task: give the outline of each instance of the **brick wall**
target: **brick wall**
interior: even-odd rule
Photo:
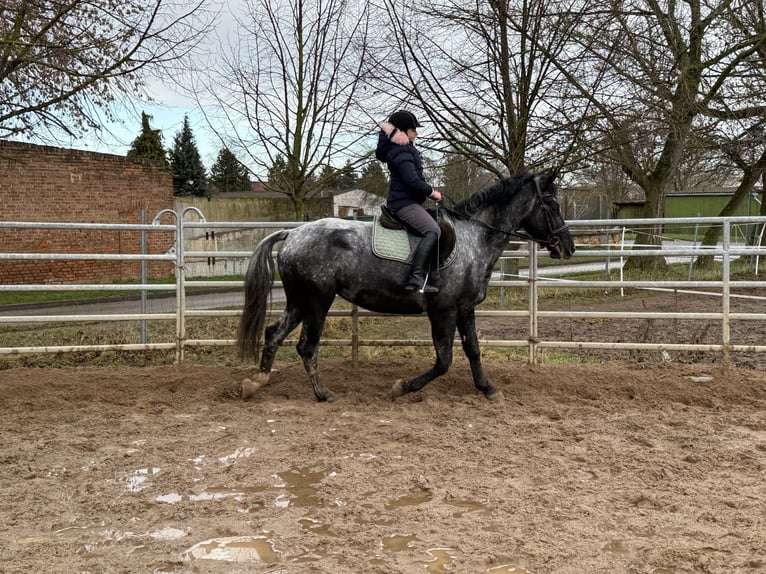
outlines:
[[[173,207],[172,178],[160,163],[154,161],[129,159],[121,156],[4,141],[0,141],[0,221],[102,223],[140,223],[141,209],[145,210],[148,224],[160,210]],[[85,253],[140,254],[140,235],[137,231],[15,229],[0,229],[0,253]],[[36,261],[0,260],[0,283],[9,284],[32,283],[106,283],[116,281],[138,280],[140,276],[140,263],[136,261]],[[151,254],[165,253],[172,245],[174,234],[147,232],[147,252]],[[148,262],[149,277],[172,277],[173,265],[169,262]]]

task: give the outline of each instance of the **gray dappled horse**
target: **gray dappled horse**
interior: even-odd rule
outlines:
[[[493,268],[506,246],[510,236],[523,232],[549,250],[551,257],[568,259],[574,253],[575,247],[556,200],[555,172],[534,175],[525,172],[500,181],[493,186],[476,193],[448,210],[454,232],[454,253],[449,264],[441,269],[441,290],[437,293],[406,292],[403,288],[409,269],[408,263],[377,258],[372,251],[373,223],[327,218],[304,224],[297,228],[274,232],[259,243],[250,261],[245,280],[245,304],[238,331],[238,346],[242,358],[254,359],[260,346],[275,269],[272,251],[277,242],[284,241],[276,259],[286,298],[285,309],[277,321],[266,329],[258,375],[242,383],[242,398],[249,398],[258,387],[268,381],[277,350],[289,333],[302,322],[302,328],[297,348],[318,401],[333,401],[336,395],[320,381],[317,357],[318,347],[326,316],[336,296],[371,311],[396,314],[418,314],[427,312],[437,359],[432,368],[410,380],[397,380],[392,389],[393,397],[422,389],[431,380],[446,373],[451,364],[455,328],[460,332],[463,349],[470,363],[475,386],[489,399],[501,399],[503,394],[486,379],[480,360],[480,352],[475,326],[475,307],[484,299]]]

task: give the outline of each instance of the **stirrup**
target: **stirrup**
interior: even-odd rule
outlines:
[[[435,293],[439,292],[439,288],[433,285],[428,283],[429,279],[429,273],[424,277],[422,285],[418,286],[418,283],[413,283],[409,281],[405,286],[405,291],[411,292],[416,291],[420,294],[429,293]]]

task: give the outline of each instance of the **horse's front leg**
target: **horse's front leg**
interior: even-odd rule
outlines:
[[[481,354],[475,324],[475,311],[472,309],[459,312],[457,318],[457,327],[461,337],[462,345],[465,354],[469,361],[474,381],[475,387],[483,393],[489,400],[501,400],[504,398],[502,392],[490,383],[485,376],[481,362]]]
[[[431,381],[447,372],[452,362],[452,349],[456,325],[454,312],[432,313],[429,308],[429,318],[431,322],[431,332],[436,354],[436,360],[434,365],[430,370],[408,381],[400,379],[392,386],[392,397],[397,397],[412,392],[418,391]]]

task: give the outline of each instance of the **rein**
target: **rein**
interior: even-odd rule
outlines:
[[[539,240],[534,238],[527,232],[516,227],[509,230],[499,228],[487,223],[472,218],[449,207],[444,206],[440,208],[460,219],[471,221],[478,224],[487,229],[510,236],[514,236],[524,240],[532,240],[539,244],[554,246],[558,245],[560,241],[559,235],[570,228],[566,223],[558,227],[554,227],[550,209],[544,200],[544,197],[537,178],[534,178],[536,195],[536,201],[543,212],[548,228],[549,235],[547,240]],[[437,214],[440,207],[437,203]]]
[[[518,231],[518,228],[507,230],[499,228],[479,220],[476,220],[469,216],[468,216],[449,207],[444,206],[440,207],[455,217],[459,219],[470,221],[492,231],[498,232],[510,236],[515,236],[524,239],[529,238],[525,231]],[[439,206],[437,206],[438,211]]]

